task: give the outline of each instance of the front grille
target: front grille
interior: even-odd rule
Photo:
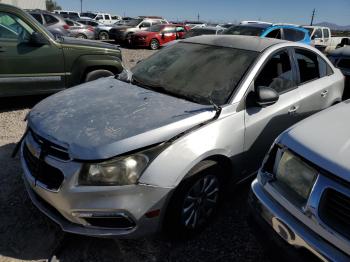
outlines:
[[[43,184],[50,190],[58,190],[62,183],[64,179],[64,175],[63,174],[60,170],[49,165],[43,160],[41,160],[34,156],[29,150],[26,144],[25,144],[23,148],[23,156],[28,168],[31,173],[31,174],[35,179]]]
[[[39,144],[41,148],[45,146],[46,154],[52,156],[61,160],[67,161],[70,160],[70,157],[66,148],[63,147],[55,144],[38,135],[32,131],[29,131],[35,142]]]
[[[321,200],[319,209],[319,213],[320,217],[323,221],[325,223],[331,228],[340,234],[344,236],[350,240],[350,197],[347,196],[333,189],[327,189],[323,194]]]

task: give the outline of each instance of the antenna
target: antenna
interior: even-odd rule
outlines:
[[[310,26],[311,25],[312,27],[314,19],[315,15],[315,13],[316,9],[314,7],[312,14]]]

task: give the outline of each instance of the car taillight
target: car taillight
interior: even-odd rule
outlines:
[[[91,26],[89,26],[88,29],[89,31],[94,32],[94,28]]]
[[[63,24],[63,28],[66,30],[69,30],[70,26],[66,24],[64,26]]]

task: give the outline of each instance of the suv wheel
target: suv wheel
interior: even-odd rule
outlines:
[[[116,74],[108,70],[100,69],[98,70],[94,70],[88,73],[85,78],[84,82],[88,82],[91,81],[104,77],[114,76]]]
[[[221,172],[216,162],[212,161],[202,161],[195,169],[199,171],[189,178],[183,181],[176,190],[168,206],[169,207],[165,218],[165,230],[175,237],[184,238],[190,237],[197,233],[209,223],[217,212],[221,198],[222,193]],[[209,165],[211,165],[203,170],[203,166]]]
[[[98,36],[99,40],[109,40],[109,36],[108,32],[104,31],[100,32]]]
[[[158,49],[160,45],[158,40],[156,39],[152,39],[150,43],[150,49],[155,50],[157,50]]]

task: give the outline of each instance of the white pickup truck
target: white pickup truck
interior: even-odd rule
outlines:
[[[314,46],[322,51],[327,53],[335,49],[336,49],[337,45],[341,43],[343,39],[349,39],[350,42],[350,37],[335,37],[333,36],[329,27],[315,26],[302,26],[306,29],[309,30],[311,39]]]
[[[110,25],[108,24],[113,24],[121,20],[123,18],[120,16],[116,15],[112,15],[108,13],[98,13],[90,12],[86,12],[84,13],[80,13],[80,18],[89,19],[95,20],[101,24]]]

